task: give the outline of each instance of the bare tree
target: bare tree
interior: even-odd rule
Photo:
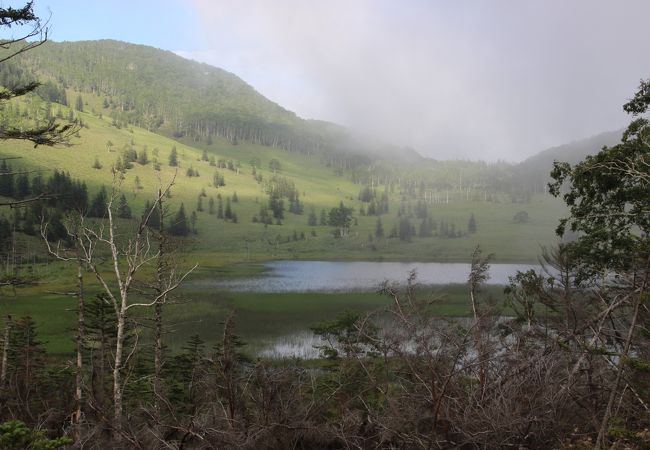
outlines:
[[[160,276],[159,288],[155,295],[146,301],[139,302],[132,299],[132,290],[138,271],[158,258],[159,252],[152,248],[149,231],[147,224],[150,218],[156,211],[166,194],[173,184],[173,180],[164,188],[159,189],[157,197],[151,209],[146,212],[131,235],[123,236],[119,232],[113,211],[119,192],[119,179],[115,176],[111,193],[106,206],[106,217],[98,223],[89,223],[85,217],[80,216],[76,240],[79,250],[79,259],[95,277],[116,313],[116,334],[113,365],[113,428],[114,438],[118,440],[122,439],[124,390],[123,369],[134,352],[137,345],[127,354],[125,347],[125,339],[129,313],[133,308],[144,307],[153,307],[165,301],[168,295],[177,288],[196,266],[180,275],[173,267]],[[101,265],[104,260],[101,251],[106,251],[111,268],[107,272]],[[45,238],[50,253],[60,253],[60,246],[54,249]],[[42,235],[46,236],[44,225]]]

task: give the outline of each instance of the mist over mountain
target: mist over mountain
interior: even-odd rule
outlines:
[[[588,155],[592,155],[597,153],[605,146],[613,146],[620,142],[623,130],[616,130],[598,134],[587,138],[544,150],[530,157],[513,167],[515,171],[521,178],[521,179],[534,186],[538,186],[533,190],[536,192],[544,192],[550,179],[549,174],[553,166],[553,161],[566,162],[574,164],[582,160]]]
[[[354,165],[360,159],[386,157],[411,160],[420,158],[412,149],[396,148],[383,143],[362,138],[342,126],[319,120],[306,120],[264,97],[238,76],[216,67],[183,58],[169,51],[112,40],[73,42],[49,42],[16,60],[25,68],[63,89],[72,89],[76,92],[92,94],[103,98],[104,107],[109,107],[112,119],[119,125],[133,124],[168,136],[206,142],[215,137],[225,138],[233,143],[244,141],[304,154],[318,154],[329,164],[347,166]]]

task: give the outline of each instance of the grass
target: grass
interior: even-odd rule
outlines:
[[[83,129],[71,148],[35,148],[24,142],[0,142],[0,156],[20,156],[22,160],[12,161],[15,167],[50,170],[55,168],[68,171],[73,177],[87,181],[91,198],[102,185],[110,186],[113,179],[111,167],[125,146],[132,145],[139,153],[146,147],[150,160],[156,158],[161,164],[161,171],[155,171],[151,162],[144,166],[134,163],[133,169],[128,170],[120,188],[126,195],[134,214],[139,215],[143,209],[145,201],[152,198],[159,185],[175,180],[169,205],[172,213],[184,202],[188,214],[196,208],[199,193],[203,188],[209,197],[202,199],[205,212],[198,212],[197,235],[186,240],[183,245],[184,251],[203,266],[218,267],[240,262],[285,259],[468,261],[474,247],[480,243],[486,251],[496,253],[496,262],[534,262],[540,245],[552,245],[556,240],[554,230],[558,218],[566,212],[560,202],[548,196],[534,196],[529,204],[515,204],[503,195],[488,203],[478,200],[479,192],[469,197],[451,191],[450,201],[431,205],[430,210],[436,222],[444,221],[464,230],[472,212],[477,220],[477,234],[455,239],[431,238],[416,238],[409,244],[393,238],[369,241],[369,235],[374,234],[377,218],[358,214],[363,204],[356,199],[361,187],[322,164],[317,156],[308,156],[245,143],[235,145],[215,137],[213,145],[176,141],[137,127],[115,128],[106,114],[77,113],[88,127]],[[258,172],[267,180],[273,175],[268,169],[268,162],[274,158],[280,160],[283,168],[280,174],[294,182],[301,196],[305,211],[301,216],[286,212],[282,226],[267,226],[252,222],[266,196],[261,185],[254,181],[249,162],[254,155],[262,161]],[[307,227],[307,217],[312,206],[318,214],[338,205],[340,201],[356,209],[357,224],[352,226],[349,239],[335,239],[329,226]],[[207,213],[208,198],[231,197],[236,192],[240,201],[231,205],[238,216],[239,223],[226,222]],[[390,195],[390,212],[381,217],[386,235],[399,222],[400,193],[395,192]],[[238,173],[213,167],[201,159],[202,148],[216,158],[231,159],[242,166]],[[218,189],[211,186],[212,176],[217,169],[225,176],[226,186]],[[180,165],[178,170],[167,165],[172,146],[177,146]],[[520,210],[528,211],[531,220],[525,224],[513,224],[512,217]],[[201,177],[187,178],[185,172],[190,166],[199,171]],[[306,240],[290,241],[293,232],[305,234]],[[99,170],[92,168],[95,158],[104,166]],[[143,189],[137,189],[135,183],[137,176]],[[416,228],[420,221],[414,220]]]
[[[233,310],[236,315],[236,329],[238,334],[254,348],[280,337],[308,329],[320,322],[334,319],[346,309],[365,313],[382,309],[390,305],[391,299],[373,292],[343,293],[284,293],[274,294],[215,292],[203,289],[184,289],[179,292],[174,301],[165,307],[165,319],[169,332],[166,336],[166,344],[173,350],[179,350],[191,336],[197,334],[210,345],[220,341],[223,321]],[[15,297],[5,292],[0,298],[0,312],[4,316],[11,313],[14,317],[31,316],[37,324],[40,340],[44,342],[48,351],[57,354],[70,353],[74,347],[73,337],[76,324],[76,298],[48,293],[70,288],[62,284],[51,283],[45,288],[41,286],[22,289]],[[466,285],[441,285],[425,288],[420,293],[423,299],[434,300],[433,307],[437,314],[450,317],[465,316],[471,314]],[[490,297],[500,302],[502,295],[502,286],[487,286],[484,298]],[[134,312],[142,320],[151,314],[150,309],[140,309]]]
[[[540,245],[552,245],[556,240],[553,232],[558,218],[566,213],[560,202],[547,196],[535,196],[526,204],[512,203],[504,194],[489,204],[451,191],[450,201],[431,205],[430,209],[434,219],[465,229],[471,213],[475,215],[477,234],[454,239],[416,238],[410,243],[396,239],[368,239],[374,233],[377,218],[357,214],[363,204],[356,199],[361,187],[322,164],[318,158],[245,143],[235,145],[215,137],[213,145],[179,142],[137,127],[115,128],[107,115],[85,112],[77,114],[89,128],[82,129],[71,148],[34,148],[26,142],[0,141],[0,157],[21,156],[21,160],[11,161],[16,169],[64,170],[87,183],[91,198],[102,185],[110,186],[113,180],[111,167],[125,146],[133,145],[139,153],[146,147],[150,161],[157,157],[162,171],[154,171],[152,162],[144,166],[134,163],[119,188],[125,193],[134,214],[139,217],[146,200],[152,199],[159,185],[175,180],[169,205],[172,213],[184,202],[189,215],[196,207],[199,194],[203,188],[209,196],[202,201],[206,212],[198,212],[197,233],[182,241],[176,263],[181,267],[199,266],[192,279],[249,276],[264,270],[257,262],[275,259],[468,262],[477,243],[487,252],[496,254],[495,262],[535,262]],[[333,318],[346,308],[367,311],[385,306],[388,300],[373,293],[327,294],[250,294],[186,291],[181,296],[186,300],[167,309],[172,331],[168,338],[170,346],[177,349],[190,335],[198,333],[208,342],[216,342],[220,332],[220,324],[232,308],[237,312],[238,331],[246,341],[256,342],[304,329],[322,320]],[[58,354],[70,351],[75,320],[75,298],[50,294],[54,291],[69,291],[74,287],[73,266],[36,264],[33,268],[43,284],[15,291],[4,290],[0,296],[0,313],[18,316],[31,315],[36,320],[42,340],[47,341],[48,350]],[[252,222],[266,196],[261,185],[255,182],[248,162],[253,157],[260,158],[262,167],[258,171],[266,180],[273,175],[267,168],[271,159],[279,159],[283,168],[280,175],[293,181],[301,195],[305,213],[301,215],[287,213],[282,225],[267,226]],[[342,202],[356,209],[356,220],[347,239],[336,239],[328,226],[307,227],[307,217],[312,206],[319,214]],[[437,306],[442,314],[453,316],[467,314],[468,304],[464,288],[447,286],[439,293],[445,296]],[[240,202],[232,204],[240,223],[225,222],[207,213],[208,198],[231,197],[236,191]],[[216,158],[232,159],[241,166],[239,172],[217,169],[225,176],[226,186],[218,189],[210,185],[215,168],[200,160],[203,148]],[[390,194],[389,213],[381,217],[386,235],[398,222],[399,192]],[[43,253],[43,245],[38,238],[21,238],[21,248],[27,248],[27,261],[31,253]],[[166,164],[173,145],[177,148],[180,164],[178,171]],[[530,222],[523,224],[512,223],[513,216],[520,210],[528,211]],[[200,177],[189,178],[184,175],[189,166],[199,170]],[[306,234],[304,240],[292,241],[293,232]],[[88,287],[90,293],[99,289],[89,276]],[[90,99],[89,104],[98,112],[101,104]],[[101,170],[92,168],[96,158],[103,166]],[[135,178],[140,180],[142,189],[136,189]]]

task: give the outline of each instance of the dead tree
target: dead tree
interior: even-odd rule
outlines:
[[[161,279],[161,288],[153,297],[143,302],[134,302],[131,295],[139,271],[156,260],[160,253],[152,248],[147,223],[173,184],[173,180],[163,188],[159,189],[157,197],[152,207],[144,215],[133,232],[129,236],[120,234],[113,212],[119,194],[120,180],[116,175],[106,207],[106,216],[98,222],[89,222],[83,215],[79,219],[77,242],[81,261],[94,276],[114,309],[116,317],[116,334],[112,372],[113,378],[113,417],[112,426],[114,439],[121,440],[123,432],[124,388],[123,370],[136,349],[137,343],[129,352],[124,348],[129,314],[133,308],[144,307],[154,307],[166,299],[197,266],[181,274],[170,268]],[[107,252],[111,270],[106,270],[101,265],[103,261],[102,252]],[[60,253],[60,247],[53,249],[48,242],[50,252]]]

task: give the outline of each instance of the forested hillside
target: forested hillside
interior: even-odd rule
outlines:
[[[187,137],[194,141],[210,142],[216,137],[222,137],[235,144],[244,141],[306,154],[320,153],[331,162],[350,165],[351,161],[339,162],[350,155],[350,145],[346,131],[342,128],[325,122],[307,121],[265,98],[234,74],[212,66],[185,59],[171,52],[118,41],[105,40],[61,43],[49,42],[16,59],[16,63],[59,87],[80,92],[83,100],[94,111],[107,113],[117,126],[130,124],[178,138]]]

